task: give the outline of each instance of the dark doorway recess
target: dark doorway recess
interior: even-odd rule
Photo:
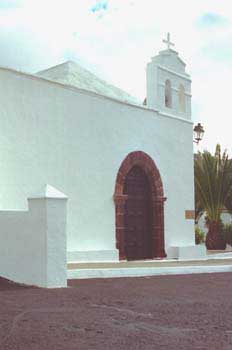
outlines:
[[[163,185],[159,171],[155,163],[151,157],[142,151],[136,151],[128,154],[122,163],[119,169],[116,180],[114,198],[115,203],[116,225],[116,246],[119,251],[119,256],[120,260],[135,260],[155,258],[162,258],[166,257],[165,249],[164,228],[164,203],[166,199],[163,192]]]
[[[126,176],[123,194],[128,196],[125,206],[124,224],[125,230],[125,255],[128,260],[152,259],[152,245],[153,247],[152,238],[152,212],[151,191],[148,179],[143,170],[138,166],[134,166]]]

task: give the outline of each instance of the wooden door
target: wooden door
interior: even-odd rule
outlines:
[[[125,207],[124,219],[125,233],[125,252],[127,260],[136,260],[152,258],[152,211],[150,187],[147,177],[143,170],[139,166],[134,166],[127,175],[123,192],[128,196]]]

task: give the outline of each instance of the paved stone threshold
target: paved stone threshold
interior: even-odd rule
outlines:
[[[183,261],[170,261],[164,260],[160,261],[156,260],[150,261],[140,261],[126,262],[128,261],[117,262],[95,263],[68,263],[68,270],[83,269],[108,269],[133,268],[166,267],[179,267],[184,266],[182,267],[193,266],[213,266],[232,265],[232,258],[227,258],[225,259],[209,259],[205,260]]]

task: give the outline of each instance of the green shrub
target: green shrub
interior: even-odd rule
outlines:
[[[222,234],[226,242],[226,244],[230,245],[231,247],[232,245],[232,224],[224,224],[222,230]]]
[[[199,227],[195,227],[195,242],[196,244],[200,244],[205,242],[205,235],[204,231],[202,231]]]

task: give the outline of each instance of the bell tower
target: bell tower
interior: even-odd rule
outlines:
[[[190,75],[186,73],[185,69],[186,65],[179,56],[178,52],[172,49],[174,45],[170,39],[170,33],[167,33],[167,39],[162,40],[168,47],[164,50],[160,51],[158,55],[154,56],[147,65],[147,106],[148,108],[157,110],[162,113],[173,115],[190,120],[191,120],[191,80]]]

